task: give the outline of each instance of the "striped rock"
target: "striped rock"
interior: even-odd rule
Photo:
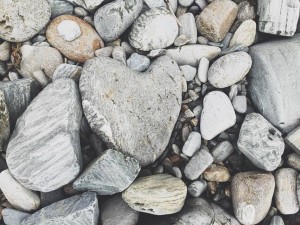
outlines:
[[[45,192],[55,190],[61,187],[75,179],[81,169],[81,155],[79,137],[79,130],[82,113],[81,110],[78,92],[74,81],[70,79],[59,79],[47,86],[31,103],[26,110],[18,120],[15,129],[8,145],[6,157],[8,166],[12,174],[21,184],[30,189]]]

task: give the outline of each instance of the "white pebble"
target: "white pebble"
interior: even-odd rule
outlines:
[[[180,66],[181,71],[182,71],[185,78],[187,82],[193,80],[195,76],[197,71],[195,70],[197,69],[189,65],[182,65],[184,66]]]
[[[200,60],[198,70],[198,77],[201,82],[206,83],[207,81],[207,77],[209,66],[209,60],[207,58],[203,57]]]
[[[69,20],[64,20],[57,26],[57,30],[60,37],[61,35],[65,40],[70,42],[71,41],[75,40],[77,38],[81,35],[81,31],[79,26],[76,22]]]
[[[233,97],[232,102],[234,109],[239,113],[245,113],[247,110],[247,100],[246,96],[240,95]]]
[[[192,157],[195,153],[195,152],[199,150],[201,146],[201,137],[200,133],[196,132],[191,132],[189,135],[187,140],[184,144],[182,151],[186,156]]]

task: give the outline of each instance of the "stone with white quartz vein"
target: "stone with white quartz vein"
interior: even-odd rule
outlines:
[[[64,20],[60,22],[57,27],[58,35],[63,37],[66,41],[72,41],[79,37],[81,35],[81,31],[79,25],[75,22],[71,20]]]

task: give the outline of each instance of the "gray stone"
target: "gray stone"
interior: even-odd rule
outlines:
[[[201,145],[201,137],[200,133],[196,132],[191,132],[188,137],[187,141],[184,144],[183,149],[182,147],[182,152],[187,156],[191,157],[193,156],[195,152],[199,150]]]
[[[297,127],[286,136],[285,141],[297,154],[300,154],[300,127]]]
[[[6,225],[20,225],[24,219],[31,215],[31,214],[24,212],[13,209],[8,208],[4,208],[2,211],[3,220]]]
[[[93,131],[107,144],[109,148],[116,149],[137,159],[142,166],[148,165],[153,162],[161,155],[168,143],[180,110],[181,104],[181,74],[177,64],[168,57],[164,56],[154,61],[145,73],[141,74],[131,70],[126,66],[112,59],[101,57],[94,58],[85,63],[80,80],[80,89],[83,101],[83,108],[88,121]],[[128,88],[123,88],[125,84]],[[160,124],[157,123],[159,117]]]
[[[198,74],[197,72],[198,77],[201,82],[205,83],[207,82],[207,78],[209,66],[209,60],[207,58],[203,57],[200,60],[198,68]]]
[[[205,96],[203,102],[203,108],[200,119],[200,126],[201,136],[206,140],[211,140],[222,132],[233,126],[236,122],[236,116],[232,105],[227,95],[220,91],[212,91]]]
[[[234,149],[232,145],[229,141],[223,141],[219,143],[212,149],[211,153],[214,159],[214,161],[218,162],[222,161],[221,162],[228,158],[234,151]]]
[[[245,118],[240,131],[239,138],[237,144],[240,151],[257,167],[263,170],[269,171],[273,171],[279,166],[283,152],[285,147],[283,139],[280,132],[261,115],[257,113],[249,113]]]
[[[105,41],[112,41],[117,39],[127,28],[131,26],[131,25],[139,15],[142,9],[143,4],[143,0],[116,0],[109,3],[99,8],[94,15],[94,19],[95,27],[101,37]]]
[[[73,186],[75,190],[84,191],[92,191],[97,193],[100,195],[112,195],[124,191],[134,180],[137,176],[141,168],[137,160],[133,158],[124,155],[120,152],[111,149],[107,150],[89,165],[87,169],[74,181]]]
[[[38,0],[33,3],[29,0],[0,0],[0,7],[1,8],[0,15],[0,38],[12,42],[23,42],[31,38],[42,30],[46,25],[50,19],[51,11],[50,4],[45,0]]]
[[[178,19],[182,26],[180,27],[179,28],[179,35],[186,35],[187,38],[190,39],[189,44],[196,44],[197,42],[197,29],[194,16],[192,13],[186,13],[178,17]]]
[[[52,79],[54,80],[62,78],[69,78],[74,80],[75,81],[79,81],[80,76],[81,74],[82,68],[81,66],[73,65],[65,63],[59,65],[54,72]]]
[[[115,46],[112,52],[112,58],[120,62],[125,65],[126,65],[126,53],[124,49],[120,46]]]
[[[206,170],[208,166],[212,164],[213,160],[213,158],[210,153],[206,150],[204,149],[199,150],[201,151],[196,152],[186,166],[184,170],[184,173],[187,179],[191,180],[195,180]]]
[[[239,3],[238,6],[237,20],[241,21],[250,20],[254,20],[255,18],[255,13],[254,6],[251,6],[249,2],[250,1],[243,1]]]
[[[39,224],[48,225],[53,225],[62,224],[69,225],[73,224],[92,225],[98,225],[99,215],[98,201],[95,193],[89,192],[85,192],[85,193],[68,198],[52,204],[40,210],[23,220],[22,225],[35,225]]]
[[[299,205],[297,195],[297,178],[298,174],[297,171],[291,168],[283,168],[278,170],[277,170],[274,176],[275,176],[276,187],[275,190],[275,203],[277,208],[282,214],[287,215],[294,214],[298,212],[299,210]]]
[[[191,196],[195,197],[199,197],[205,190],[207,188],[207,184],[205,180],[195,180],[197,181],[193,181],[188,187],[188,192]]]
[[[104,0],[65,0],[75,5],[77,5],[81,6],[86,9],[90,11],[92,11],[98,7],[103,1],[104,3]]]
[[[190,40],[190,38],[189,38],[185,35],[181,35],[177,36],[174,42],[174,46],[178,46],[176,47],[186,45]]]
[[[215,216],[214,218],[216,225],[222,225],[226,224],[231,225],[240,225],[239,221],[232,215],[227,212],[222,208],[216,204],[212,203],[210,203],[214,212]]]
[[[187,82],[188,82],[194,79],[195,76],[197,72],[196,68],[193,67],[189,65],[184,65],[179,67],[183,74],[183,75]]]
[[[38,71],[34,71],[32,74],[32,75],[42,88],[46,87],[50,82],[50,78],[46,76],[44,72],[41,70],[36,70]]]
[[[81,169],[81,156],[79,134],[80,123],[82,115],[79,98],[79,94],[74,81],[70,79],[59,79],[47,86],[31,103],[26,110],[18,120],[14,131],[8,145],[6,157],[8,166],[12,174],[21,184],[30,189],[39,191],[48,192],[59,188],[75,179]]]
[[[75,15],[77,15],[81,17],[83,17],[88,16],[89,12],[85,9],[82,7],[75,7],[74,10]]]
[[[150,58],[153,58],[165,55],[167,51],[166,49],[158,49],[150,51],[148,55],[146,55]]]
[[[271,220],[270,225],[285,225],[283,220],[282,217],[281,217],[277,215],[275,216],[273,216]]]
[[[232,38],[231,37],[230,45],[228,46],[241,45],[246,46],[246,47],[250,46],[254,43],[256,36],[256,25],[255,21],[251,20],[244,20],[235,32]]]
[[[73,12],[73,8],[74,9],[73,5],[66,1],[62,0],[47,0],[50,2],[51,10],[51,19],[52,19],[61,15],[69,14],[70,16]]]
[[[170,0],[168,1],[169,5],[168,7],[168,4],[163,0],[144,0],[144,1],[149,8],[163,7],[167,7],[165,8],[169,9],[169,7],[170,6],[173,11],[174,12],[178,11],[177,10],[178,3],[177,0]]]
[[[222,50],[219,55],[221,57],[234,52],[248,52],[249,50],[249,48],[245,46],[238,44],[240,45],[236,45],[223,49]]]
[[[150,59],[147,57],[142,55],[136,54],[138,53],[133,53],[129,58],[127,61],[127,64],[132,70],[136,71],[141,72],[147,69],[150,65]]]
[[[287,164],[288,165],[294,169],[300,171],[300,155],[299,155],[295,153],[292,153],[288,155],[287,156],[285,160]]]
[[[128,205],[122,198],[122,194],[119,194],[114,196],[106,201],[101,206],[101,221],[102,225],[136,225],[138,221],[139,216],[139,212],[134,210],[130,207]]]
[[[169,10],[165,9],[163,6],[159,8],[152,8],[142,13],[135,21],[129,34],[129,41],[131,45],[135,48],[139,50],[145,51],[149,51],[168,47],[174,43],[175,39],[178,35],[178,26],[176,20]]]
[[[191,6],[194,1],[195,0],[178,0],[178,2],[181,6],[186,7],[187,7]]]
[[[299,205],[300,207],[300,174],[298,174],[296,182],[296,192]]]
[[[202,11],[207,5],[207,4],[206,0],[195,0],[195,2],[200,8]]]
[[[52,204],[53,203],[57,202],[64,199],[65,197],[64,193],[63,188],[62,188],[49,192],[41,192],[40,194],[41,202],[41,206],[44,207],[45,207]]]
[[[210,67],[208,71],[208,80],[214,87],[219,88],[225,88],[230,86],[236,83],[246,76],[250,69],[252,64],[252,61],[250,55],[244,52],[235,52],[227,55],[223,56],[215,61]]]
[[[246,96],[240,95],[236,95],[238,96],[234,96],[232,100],[232,104],[234,108],[237,111],[235,112],[242,113],[246,113],[247,109],[247,100]]]
[[[233,208],[235,215],[239,222],[245,225],[251,225],[256,224],[262,221],[266,216],[268,212],[272,202],[272,197],[274,192],[275,186],[275,181],[273,176],[271,173],[255,172],[243,172],[235,175],[232,180],[231,187],[231,192],[233,204]]]
[[[8,108],[5,97],[4,93],[0,88],[0,152],[2,152],[6,150],[6,147],[9,139],[10,133],[10,125]]]
[[[114,47],[112,46],[106,46],[106,47],[99,49],[98,48],[95,52],[95,54],[98,58],[99,56],[106,57],[111,57]]]
[[[253,63],[248,79],[249,83],[248,90],[255,106],[261,114],[284,133],[289,132],[294,129],[298,125],[300,125],[300,98],[297,97],[300,95],[300,82],[299,78],[300,68],[298,61],[300,57],[300,50],[298,47],[300,44],[300,34],[296,34],[295,37],[288,39],[272,41],[252,46],[249,53],[252,57]],[[286,76],[282,76],[282,74],[289,74]]]
[[[0,45],[0,61],[6,61],[10,59],[11,49],[11,43],[7,41],[5,41],[1,44]]]

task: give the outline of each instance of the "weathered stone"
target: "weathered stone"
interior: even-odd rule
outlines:
[[[300,82],[299,78],[300,68],[298,61],[300,57],[300,50],[298,47],[300,44],[300,34],[296,34],[295,37],[285,40],[270,41],[270,42],[259,44],[251,47],[249,54],[251,55],[253,63],[248,78],[249,83],[248,90],[255,106],[261,114],[275,126],[285,133],[290,131],[300,124],[300,98],[297,97],[300,95]],[[289,74],[283,77],[282,74]]]
[[[48,0],[49,4],[50,2],[51,10],[51,17],[52,19],[61,15],[69,14],[70,16],[73,12],[73,5],[66,1],[62,0]]]
[[[259,16],[259,30],[262,32],[267,33],[284,36],[293,36],[296,30],[299,16],[300,2],[297,0],[280,0],[276,1],[268,0],[262,0],[257,2],[258,4],[257,9],[257,13]]]
[[[51,9],[49,3],[45,0],[37,0],[33,3],[29,0],[0,0],[0,38],[12,42],[23,42],[31,38],[38,33],[45,27],[48,22],[50,18],[51,13]]]
[[[167,145],[180,110],[181,104],[181,74],[177,64],[168,57],[164,56],[155,60],[145,73],[141,74],[131,70],[117,61],[108,58],[98,57],[85,63],[80,80],[80,89],[83,101],[83,108],[88,121],[93,131],[107,144],[109,148],[119,150],[137,159],[141,166],[146,166],[155,161],[165,149]],[[128,84],[128,88],[124,88],[124,84]],[[159,117],[160,123],[156,124]]]
[[[248,73],[251,68],[252,62],[250,55],[245,52],[235,52],[227,55],[223,56],[215,61],[210,67],[208,71],[208,80],[214,87],[219,88],[225,88],[230,86],[236,83],[242,79]]]
[[[119,152],[111,149],[106,151],[88,166],[88,168],[75,180],[73,184],[74,189],[81,191],[92,191],[97,193],[100,195],[112,195],[124,191],[134,180],[137,176],[140,170],[140,166],[137,160],[133,158],[126,156]]]
[[[103,2],[105,1],[103,0],[65,0],[73,4],[82,6],[84,8],[91,11],[95,9]]]
[[[0,173],[0,188],[5,197],[14,208],[19,210],[26,211],[32,211],[38,209],[40,205],[40,200],[38,195],[34,192],[24,187],[16,180],[14,178],[9,171],[10,170],[5,170]]]
[[[188,137],[187,141],[184,144],[183,149],[182,147],[182,152],[187,156],[191,157],[193,156],[195,152],[199,150],[201,145],[201,137],[200,133],[196,132],[191,132]]]
[[[276,206],[281,213],[285,215],[294,214],[298,212],[299,210],[299,205],[297,195],[297,175],[298,175],[297,171],[291,168],[283,168],[276,171],[275,176],[276,185],[275,192],[275,202]]]
[[[254,43],[256,35],[256,23],[252,20],[246,20],[241,24],[235,32],[230,42],[230,45],[228,46],[241,45],[246,46],[246,47],[250,46]]]
[[[140,72],[141,72],[147,69],[150,65],[150,59],[147,57],[142,55],[136,54],[138,53],[133,53],[127,61],[127,65],[133,70]]]
[[[272,171],[276,169],[279,165],[281,161],[281,155],[283,154],[285,145],[282,137],[280,132],[262,116],[257,113],[249,113],[245,118],[240,131],[239,138],[237,144],[240,151],[256,166],[261,169],[268,171]]]
[[[31,215],[31,214],[20,211],[13,209],[8,208],[4,208],[2,211],[3,220],[6,225],[20,225],[24,219]]]
[[[104,225],[116,225],[120,224],[125,225],[136,225],[138,221],[139,216],[139,212],[134,210],[130,207],[128,205],[122,198],[122,194],[118,194],[109,199],[102,204],[101,205],[101,224]]]
[[[260,222],[264,219],[268,212],[271,205],[273,195],[275,187],[275,181],[273,175],[269,173],[255,172],[243,172],[235,175],[232,180],[231,187],[231,192],[234,212],[236,217],[242,224],[247,225],[251,225],[256,224]]]
[[[289,154],[286,158],[286,163],[291,167],[299,171],[300,171],[300,155],[299,155],[295,153],[293,153]]]
[[[223,161],[231,155],[234,151],[234,149],[232,145],[229,141],[223,141],[219,143],[212,149],[211,153],[214,159],[214,161]]]
[[[109,46],[102,48],[95,51],[95,55],[98,57],[100,56],[107,57],[111,57],[114,47],[112,46]]]
[[[234,110],[230,101],[227,95],[220,91],[214,91],[209,93],[204,97],[203,104],[203,108],[200,119],[200,126],[201,136],[206,140],[210,140],[222,132],[234,125],[236,121],[236,116]]]
[[[181,35],[177,36],[174,42],[174,46],[178,46],[177,47],[185,45],[190,41],[190,38],[185,35]]]
[[[0,45],[0,61],[6,61],[10,59],[11,49],[11,43],[7,41],[5,41],[1,44]]]
[[[200,180],[202,179],[194,181],[188,186],[188,192],[191,196],[195,197],[199,197],[205,190],[207,186],[207,184],[205,180]]]
[[[125,65],[126,65],[126,53],[122,47],[120,46],[115,46],[112,52],[112,58],[120,62]]]
[[[285,141],[297,154],[300,154],[300,127],[298,127],[292,131],[286,136]]]
[[[120,37],[121,34],[128,28],[129,28],[136,18],[138,17],[142,10],[143,4],[143,0],[116,0],[105,5],[99,8],[96,12],[94,18],[95,27],[101,37],[105,41],[111,41],[115,40]]]
[[[52,46],[56,48],[64,55],[70,59],[76,61],[81,62],[85,62],[86,60],[94,57],[94,54],[97,49],[104,47],[104,44],[102,40],[94,29],[90,24],[79,18],[71,15],[62,15],[52,20],[47,29],[46,32],[47,39]],[[81,34],[75,39],[71,41],[65,40],[64,36],[61,36],[59,32],[58,27],[62,22],[67,20],[75,23],[79,26]]]
[[[240,224],[236,218],[232,215],[227,212],[222,208],[216,204],[212,203],[209,204],[211,205],[215,215],[214,219],[217,225],[222,225],[226,224],[231,225],[240,225]]]
[[[237,15],[238,9],[237,5],[233,2],[229,0],[216,0],[210,4],[206,7],[204,9],[197,18],[196,22],[198,30],[201,34],[211,41],[218,42],[222,41],[225,37],[234,21]]]
[[[69,224],[95,225],[98,225],[99,214],[98,201],[95,193],[89,192],[85,192],[85,193],[68,198],[52,204],[49,206],[45,207],[23,220],[22,225],[34,225],[41,224],[46,225]]]
[[[226,167],[215,164],[211,164],[204,172],[203,174],[204,178],[208,181],[217,182],[227,182],[231,178],[229,170]]]
[[[10,125],[8,108],[5,97],[4,93],[0,88],[0,152],[5,151],[9,139],[10,133]]]
[[[129,34],[129,40],[131,45],[135,48],[139,50],[145,51],[149,51],[168,47],[174,43],[175,39],[178,35],[178,26],[176,20],[172,14],[168,10],[163,7],[158,8],[152,8],[142,13],[135,21]]]
[[[79,99],[79,95],[74,81],[70,79],[59,79],[47,86],[31,103],[26,110],[18,120],[14,131],[8,145],[6,157],[8,166],[12,174],[21,184],[30,189],[39,191],[48,192],[59,188],[75,179],[81,169],[81,156],[79,134],[80,123],[82,114]]]
[[[73,65],[64,63],[60,65],[59,65],[54,72],[52,79],[54,80],[62,78],[69,78],[74,80],[75,81],[79,81],[80,75],[81,75],[82,67],[75,65]]]
[[[182,209],[187,193],[187,188],[183,181],[170,175],[164,174],[159,174],[140,178],[133,182],[133,183],[122,195],[123,199],[127,202],[130,207],[138,211],[151,214],[158,215],[163,215],[176,213]]]
[[[194,16],[192,13],[186,13],[177,18],[183,26],[179,27],[179,35],[185,35],[189,40],[190,38],[189,44],[196,44],[197,42],[197,29]]]

